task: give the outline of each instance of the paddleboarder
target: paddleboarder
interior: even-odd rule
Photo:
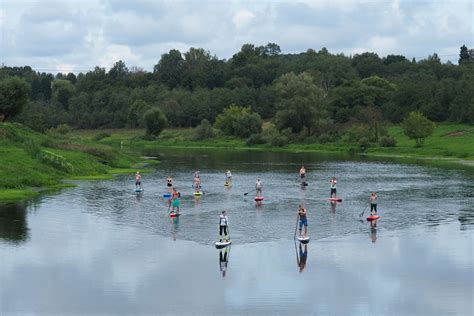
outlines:
[[[331,198],[336,197],[336,188],[337,182],[336,177],[333,177],[330,181],[330,185],[331,191],[330,196]]]
[[[219,231],[220,241],[221,243],[223,239],[226,239],[226,241],[229,241],[228,234],[228,228],[227,230],[228,222],[228,218],[226,214],[226,213],[225,209],[220,215],[219,220]],[[223,234],[224,232],[224,236]]]
[[[299,236],[302,236],[302,229],[303,225],[305,227],[304,232],[304,236],[307,236],[307,224],[308,226],[307,219],[307,211],[302,204],[299,204],[298,214],[299,220]]]
[[[377,215],[377,196],[376,192],[372,192],[370,198],[369,197],[370,205],[370,215]]]
[[[136,189],[138,188],[143,189],[142,185],[141,184],[141,180],[142,178],[139,171],[137,171],[135,175],[135,181]]]
[[[256,185],[255,183],[256,196],[258,197],[262,197],[262,191],[263,185],[260,179],[261,178],[257,178]]]
[[[225,175],[226,175],[226,179],[225,183],[227,184],[231,184],[232,182],[232,175],[230,170],[228,170]]]
[[[172,212],[177,213],[179,213],[180,209],[179,210],[180,200],[180,196],[181,196],[180,192],[177,191],[173,186],[171,199],[172,207]]]
[[[306,183],[306,171],[304,166],[302,165],[299,172],[302,185],[305,185]]]
[[[201,185],[201,181],[199,176],[200,175],[195,173],[195,176],[193,180],[193,186],[195,190],[195,192],[200,192]]]
[[[173,186],[172,183],[173,180],[172,179],[170,176],[167,176],[166,180],[167,182],[167,187],[170,188]]]

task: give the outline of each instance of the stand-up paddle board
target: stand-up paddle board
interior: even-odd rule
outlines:
[[[311,239],[307,236],[297,236],[297,238],[301,243],[305,243],[304,244],[309,242],[310,240]]]
[[[257,201],[262,201],[265,199],[262,197],[255,197],[254,200]]]
[[[194,196],[202,196],[203,192],[201,191],[197,192],[194,192]]]
[[[145,191],[144,190],[140,188],[136,188],[134,191],[138,193],[141,192]]]
[[[303,186],[308,186],[308,183],[306,182],[304,182],[299,185]]]
[[[165,193],[164,195],[163,193],[163,198],[170,198],[171,196],[171,194],[169,193]]]
[[[371,215],[367,217],[367,221],[371,221],[379,219],[381,217],[378,215]]]
[[[215,242],[215,247],[219,249],[219,248],[223,248],[228,246],[232,243],[229,239],[229,241],[217,242]]]
[[[229,187],[233,185],[230,183],[226,183],[228,182],[224,183],[225,188],[226,187]]]
[[[342,198],[329,198],[327,199],[331,202],[342,202]]]
[[[168,215],[173,218],[176,217],[180,216],[182,214],[178,212],[172,212]]]

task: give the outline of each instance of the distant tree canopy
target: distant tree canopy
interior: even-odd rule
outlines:
[[[29,85],[25,80],[18,77],[13,77],[0,80],[0,123],[19,113],[26,104],[28,100]]]
[[[389,55],[382,57],[372,52],[357,54],[352,57],[341,54],[331,54],[325,47],[296,54],[282,54],[278,44],[270,43],[263,46],[245,44],[228,60],[219,59],[203,48],[191,48],[185,52],[173,49],[159,57],[151,72],[128,66],[121,60],[117,61],[109,71],[98,66],[85,73],[53,74],[35,71],[30,67],[0,67],[0,75],[2,94],[1,114],[3,118],[13,118],[37,130],[44,130],[65,123],[75,128],[113,128],[145,126],[144,113],[153,108],[158,107],[167,119],[168,127],[195,127],[205,120],[214,126],[219,115],[231,105],[247,107],[261,118],[272,121],[279,132],[289,129],[291,133],[318,137],[326,133],[332,133],[331,125],[344,126],[361,123],[371,127],[371,139],[378,139],[381,133],[379,121],[401,122],[412,112],[419,112],[434,122],[450,121],[474,124],[474,65],[472,53],[464,44],[460,49],[459,65],[441,62],[436,52],[421,61],[410,60],[401,55]],[[8,96],[16,93],[22,95],[13,101]]]

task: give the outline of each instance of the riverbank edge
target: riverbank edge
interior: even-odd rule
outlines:
[[[55,191],[67,188],[72,188],[78,185],[74,183],[66,182],[71,180],[78,181],[102,181],[114,179],[116,176],[128,174],[132,175],[139,169],[142,174],[150,173],[153,170],[149,167],[141,168],[116,168],[110,170],[105,174],[100,174],[66,177],[60,180],[61,182],[57,184],[35,187],[28,187],[15,189],[5,188],[0,188],[0,204],[5,203],[12,203],[26,201],[48,192]]]
[[[473,168],[474,172],[474,159],[465,159],[446,156],[437,156],[415,155],[405,154],[399,153],[389,154],[377,152],[350,152],[347,147],[331,147],[331,149],[318,149],[304,148],[307,145],[302,145],[303,147],[293,144],[286,147],[271,147],[249,146],[240,146],[236,147],[228,146],[211,146],[206,143],[191,145],[161,144],[154,142],[150,142],[146,144],[142,144],[145,149],[158,149],[162,148],[171,149],[204,149],[227,150],[252,151],[286,152],[291,153],[318,153],[328,155],[334,155],[350,157],[353,156],[362,156],[376,158],[383,158],[396,159],[406,163],[416,163],[416,161],[436,162],[435,166],[444,163],[452,165],[454,164],[463,167]]]

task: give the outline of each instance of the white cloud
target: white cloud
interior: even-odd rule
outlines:
[[[242,10],[235,13],[232,19],[232,21],[236,28],[239,29],[245,27],[250,24],[255,17],[255,14],[249,11],[245,10]]]
[[[245,43],[264,45],[269,42],[276,42],[285,54],[303,52],[310,48],[328,47],[329,52],[351,54],[368,50],[383,55],[393,53],[420,58],[437,51],[446,60],[456,60],[460,45],[474,46],[473,3],[469,0],[421,1],[395,0],[355,0],[302,0],[298,1],[282,0],[276,1],[264,0],[256,2],[205,0],[198,2],[165,0],[161,1],[141,0],[132,2],[123,0],[104,1],[94,0],[69,2],[50,0],[24,2],[5,0],[0,5],[1,48],[0,53],[0,62],[9,65],[30,65],[34,68],[73,65],[78,69],[90,68],[96,65],[108,67],[115,62],[114,58],[123,59],[128,66],[135,65],[151,70],[162,54],[175,47],[183,52],[192,47],[201,47],[222,58],[230,58]]]

